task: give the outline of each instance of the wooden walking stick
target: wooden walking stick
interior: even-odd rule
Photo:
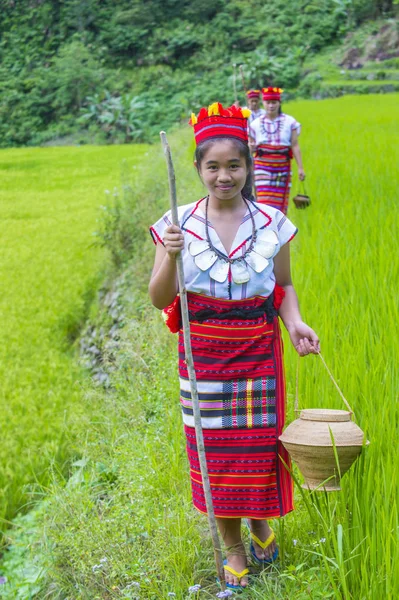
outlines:
[[[239,66],[239,67],[242,83],[243,89],[246,95],[247,92],[247,89],[245,81],[244,73],[242,65]]]
[[[238,101],[237,91],[236,78],[236,63],[233,63],[233,84],[235,103],[239,102]]]
[[[214,550],[215,560],[217,573],[223,590],[225,589],[225,581],[222,554],[213,506],[210,483],[206,461],[206,459],[196,379],[191,344],[189,318],[188,314],[187,293],[185,286],[183,263],[181,252],[177,256],[177,268],[183,329],[184,338],[185,356],[189,378],[191,393],[197,446],[209,524]],[[170,149],[165,132],[161,131],[160,135],[167,164],[170,193],[170,200],[173,224],[180,227],[178,218],[175,175]]]

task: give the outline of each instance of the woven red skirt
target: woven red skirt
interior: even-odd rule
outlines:
[[[291,160],[292,152],[290,146],[276,146],[264,144],[258,147],[254,160],[254,174],[257,202],[271,206],[278,209],[285,214],[287,213],[291,180]]]
[[[254,298],[247,301],[223,301],[189,293],[193,357],[197,373],[197,381],[206,455],[214,508],[216,517],[267,519],[283,516],[293,509],[293,489],[291,477],[284,464],[290,466],[289,455],[278,440],[284,426],[285,410],[285,387],[281,333],[277,316],[262,314],[265,298]],[[191,400],[184,359],[184,346],[179,341],[181,396],[194,505],[200,512],[207,513],[193,423]],[[197,321],[198,309],[211,311],[211,317]],[[243,310],[240,316],[235,317],[235,311]],[[227,313],[231,316],[227,320],[222,317]]]

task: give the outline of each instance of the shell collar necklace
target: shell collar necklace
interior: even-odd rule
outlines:
[[[243,198],[251,217],[252,227],[252,232],[247,249],[242,256],[232,258],[215,247],[210,238],[208,216],[209,196],[207,196],[205,206],[205,224],[206,240],[194,241],[190,242],[188,249],[197,267],[203,271],[210,269],[209,277],[220,284],[226,281],[230,270],[234,283],[239,284],[244,284],[250,280],[252,271],[259,273],[263,272],[268,266],[270,261],[268,259],[274,255],[278,241],[276,233],[271,230],[256,231],[255,220],[247,200]]]

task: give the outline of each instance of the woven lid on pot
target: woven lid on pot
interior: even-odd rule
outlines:
[[[300,417],[301,419],[311,421],[336,422],[342,422],[351,420],[351,412],[343,410],[323,409],[305,409],[301,410]]]

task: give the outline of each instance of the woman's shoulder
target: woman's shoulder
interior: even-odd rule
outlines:
[[[181,205],[177,207],[178,212],[178,216],[180,223],[184,220],[194,212],[199,204],[203,198],[189,204]],[[169,224],[171,224],[172,220],[171,213],[170,209],[160,217],[159,221],[163,220]]]
[[[288,217],[279,210],[270,206],[256,202],[252,202],[254,209],[255,207],[255,212],[254,216],[257,229],[266,229],[273,230],[277,235],[282,246],[284,244],[295,236],[297,232],[297,228],[288,218]]]
[[[200,199],[196,201],[189,204],[178,206],[178,214],[180,222],[183,219],[187,218],[190,214],[194,213],[203,198],[200,198]]]
[[[255,216],[259,215],[260,221],[264,216],[270,225],[279,221],[279,220],[283,214],[277,209],[271,206],[260,203],[256,201],[252,201],[252,205],[255,210]]]
[[[299,124],[296,118],[291,115],[289,115],[285,113],[281,113],[280,117],[283,117],[285,125],[291,126],[292,127],[294,125],[299,125]]]
[[[250,124],[250,127],[254,129],[255,129],[259,128],[263,119],[265,118],[266,112],[265,113],[258,116],[254,118]]]

